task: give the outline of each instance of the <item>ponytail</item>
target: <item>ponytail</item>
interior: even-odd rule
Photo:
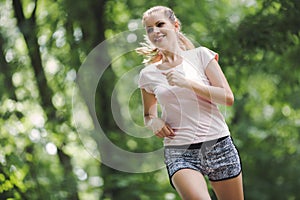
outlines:
[[[190,50],[195,48],[195,47],[191,41],[181,32],[178,32],[178,36],[181,49],[186,50]]]
[[[143,64],[149,64],[157,62],[161,60],[162,59],[162,55],[159,53],[159,49],[153,46],[146,35],[145,34],[144,39],[145,41],[139,44],[142,46],[135,49],[135,51],[139,54],[143,56],[144,56]]]

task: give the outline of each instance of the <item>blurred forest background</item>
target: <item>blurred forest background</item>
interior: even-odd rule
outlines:
[[[135,47],[139,45],[133,31],[141,27],[141,16],[144,11],[153,5],[165,5],[172,8],[182,23],[182,31],[196,43],[212,49],[220,54],[220,64],[235,94],[235,103],[233,107],[222,108],[234,139],[242,157],[245,197],[248,200],[293,200],[300,199],[300,135],[300,69],[299,65],[300,47],[300,0],[174,0],[170,1],[122,0],[0,0],[0,187],[0,199],[30,199],[73,200],[80,199],[127,200],[180,199],[169,184],[165,168],[146,173],[127,173],[107,167],[88,151],[87,147],[94,146],[95,152],[98,148],[92,137],[79,134],[75,121],[76,116],[87,124],[94,123],[84,114],[75,114],[88,110],[85,106],[73,106],[73,96],[81,96],[76,82],[77,72],[88,55],[98,44],[123,32],[132,33],[126,42]],[[133,152],[147,152],[161,147],[162,143],[158,138],[143,139],[129,136],[115,123],[111,109],[111,96],[119,79],[130,70],[141,65],[142,59],[133,50],[117,59],[115,52],[119,47],[117,45],[100,54],[98,59],[107,58],[115,59],[101,77],[95,96],[95,107],[100,125],[108,138],[121,148]],[[118,87],[118,101],[113,104],[115,109],[122,111],[124,107],[129,107],[130,115],[122,115],[121,120],[142,126],[142,112],[141,97],[138,88],[128,98],[122,87]],[[213,191],[209,188],[214,199]],[[87,129],[94,126],[87,125]],[[95,153],[99,157],[101,152]]]

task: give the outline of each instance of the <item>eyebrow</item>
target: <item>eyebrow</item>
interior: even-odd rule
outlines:
[[[159,25],[158,24],[163,22],[164,24],[164,22],[165,21],[159,20],[155,23],[155,25]],[[153,27],[151,26],[147,26],[147,28],[149,27]]]
[[[155,25],[158,25],[160,23],[166,23],[162,20],[160,20],[156,22]]]

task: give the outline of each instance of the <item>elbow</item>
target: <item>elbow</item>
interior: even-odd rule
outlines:
[[[234,103],[234,94],[233,96],[232,92],[228,93],[226,96],[226,100],[225,104],[228,106],[232,106]]]

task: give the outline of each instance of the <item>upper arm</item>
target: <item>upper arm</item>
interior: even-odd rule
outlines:
[[[144,110],[144,116],[150,115],[151,116],[157,117],[157,100],[154,94],[148,92],[144,89],[141,89],[142,98]]]
[[[227,99],[228,98],[230,99],[228,100],[233,102],[233,100],[234,96],[227,80],[220,66],[216,60],[214,59],[212,59],[209,63],[205,70],[206,75],[208,78],[212,86],[219,87],[225,89]]]

